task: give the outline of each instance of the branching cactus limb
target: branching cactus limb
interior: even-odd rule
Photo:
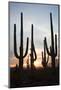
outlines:
[[[50,51],[49,51],[46,38],[45,36],[45,44],[48,55],[50,55],[52,60],[52,66],[54,69],[55,65],[55,58],[57,55],[57,35],[55,33],[55,42],[54,44],[54,39],[53,28],[52,17],[52,13],[50,13],[50,17],[51,29],[51,44]]]
[[[42,51],[42,64],[44,68],[46,68],[49,60],[49,55],[45,58],[44,59],[43,53]]]
[[[23,13],[21,13],[21,32],[20,45],[20,55],[18,55],[17,51],[17,47],[16,34],[16,24],[14,24],[14,55],[17,56],[15,57],[19,59],[19,66],[22,70],[23,66],[23,58],[26,57],[26,56],[28,52],[29,40],[28,36],[27,39],[27,41],[25,54],[23,56]]]
[[[33,35],[33,23],[31,26],[31,68],[33,68],[34,61],[38,58],[37,57],[34,44]]]
[[[55,56],[57,56],[57,35],[55,33]]]
[[[19,58],[17,51],[17,47],[16,38],[16,24],[14,24],[14,53],[17,58]]]
[[[42,64],[44,68],[46,68],[49,60],[49,54],[47,58],[46,56],[46,52],[45,43],[45,39],[44,41],[44,52],[42,52]]]

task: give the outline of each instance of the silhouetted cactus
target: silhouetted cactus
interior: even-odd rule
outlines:
[[[38,58],[37,57],[34,44],[33,35],[33,23],[31,26],[31,68],[33,68],[34,61]]]
[[[48,49],[46,38],[45,36],[45,41],[46,49],[49,56],[50,54],[52,61],[52,67],[55,67],[55,58],[57,55],[57,35],[55,33],[55,43],[54,40],[53,28],[52,17],[52,13],[50,13],[50,17],[51,29],[51,41],[50,52]]]
[[[44,41],[44,52],[42,52],[42,64],[44,68],[46,68],[48,63],[49,58],[49,54],[47,58],[46,56],[46,50],[45,43],[45,39]]]
[[[21,36],[20,40],[21,38],[20,43],[20,55],[18,55],[17,51],[17,47],[16,34],[16,24],[14,24],[14,53],[17,59],[18,57],[19,60],[19,66],[22,70],[23,66],[23,58],[27,55],[28,51],[29,38],[27,36],[27,42],[25,54],[23,56],[23,13],[21,13],[21,33],[20,36]]]

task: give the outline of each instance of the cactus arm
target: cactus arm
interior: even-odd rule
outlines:
[[[57,35],[55,33],[55,56],[57,56]]]
[[[48,49],[46,38],[45,36],[45,46],[48,54],[51,56],[51,54]]]
[[[43,51],[42,54],[42,61],[44,59],[43,56]]]
[[[35,61],[37,58],[37,57],[34,45],[33,43],[33,52],[35,56],[34,59]]]
[[[49,59],[49,55],[48,54],[46,65],[48,63]]]
[[[42,64],[44,68],[44,62],[43,51],[41,52],[42,56]]]
[[[29,42],[29,38],[27,36],[27,41],[26,50],[24,55],[23,58],[27,55],[28,51]]]
[[[19,58],[18,54],[17,53],[17,49],[16,38],[16,24],[14,24],[14,53],[17,58]]]
[[[34,61],[35,59],[36,61],[37,57],[34,44],[33,37],[33,24],[31,24],[31,56]]]

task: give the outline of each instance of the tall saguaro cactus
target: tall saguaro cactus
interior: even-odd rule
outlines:
[[[51,29],[51,42],[50,51],[50,53],[48,49],[46,37],[45,36],[45,41],[46,49],[49,56],[50,54],[52,61],[52,67],[55,67],[55,58],[57,55],[57,35],[55,33],[55,43],[54,40],[53,28],[52,17],[52,13],[50,13],[50,17]]]
[[[46,56],[46,50],[45,43],[45,39],[44,42],[44,52],[42,52],[42,64],[45,69],[47,65],[49,60],[49,54],[47,58]]]
[[[31,26],[31,68],[33,68],[33,64],[34,62],[37,58],[36,52],[35,49],[33,37],[33,23]]]
[[[18,57],[19,60],[19,66],[22,70],[23,66],[23,58],[26,57],[26,56],[28,52],[28,50],[29,38],[27,36],[27,41],[25,54],[23,56],[23,13],[21,13],[21,30],[20,37],[21,35],[20,42],[20,48],[19,52],[20,50],[20,55],[18,55],[17,51],[17,47],[16,34],[16,24],[14,24],[14,53],[17,59]]]

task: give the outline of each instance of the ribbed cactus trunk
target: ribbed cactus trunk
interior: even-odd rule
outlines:
[[[21,13],[21,30],[20,37],[21,35],[20,42],[20,57],[17,52],[17,48],[16,35],[16,24],[14,24],[14,53],[17,59],[18,57],[19,60],[19,66],[22,70],[23,68],[23,58],[26,57],[26,56],[28,52],[28,50],[29,38],[27,38],[27,42],[25,54],[23,56],[23,13]]]
[[[34,63],[33,58],[33,24],[32,26],[31,37],[32,37],[31,42],[31,69],[33,66],[33,61]]]
[[[20,44],[20,54],[21,56],[19,62],[19,67],[21,67],[22,69],[23,65],[23,16],[21,12],[21,31],[20,35],[21,33]]]
[[[55,42],[54,44],[54,39],[53,28],[52,17],[52,13],[50,13],[50,17],[51,29],[51,41],[50,52],[49,52],[47,44],[46,37],[45,38],[45,42],[47,53],[51,56],[52,62],[52,67],[55,68],[55,58],[57,55],[57,35],[55,33]]]
[[[52,66],[55,67],[55,57],[53,53],[54,53],[54,40],[53,29],[52,18],[52,14],[50,12],[50,17],[51,29],[51,47],[52,47],[51,51],[52,57],[51,56],[52,60]]]
[[[37,57],[34,44],[33,35],[33,23],[31,26],[31,69],[32,69],[34,65],[34,61],[38,58]]]

